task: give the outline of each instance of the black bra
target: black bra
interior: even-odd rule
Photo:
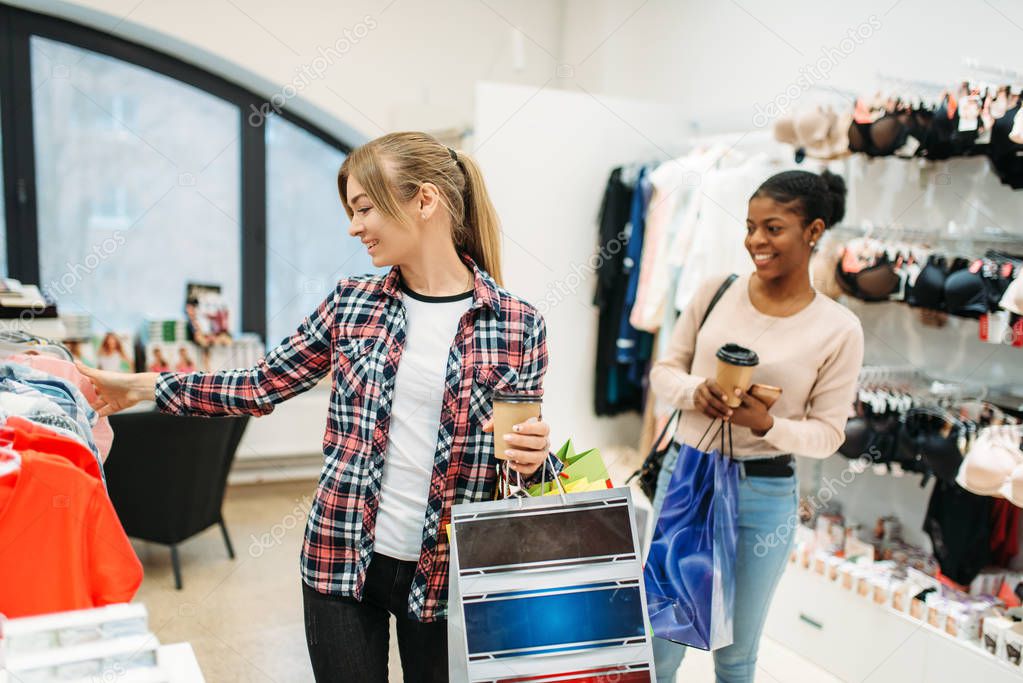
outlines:
[[[848,134],[850,151],[864,153],[870,156],[889,156],[904,145],[910,132],[910,111],[887,113],[875,121],[869,123],[851,122]]]
[[[942,435],[948,428],[947,420],[925,409],[914,408],[907,413],[898,435],[898,461],[907,469],[914,471],[923,471],[930,470],[946,483],[954,483],[964,454],[959,450],[959,439],[962,425],[957,425],[946,435]]]
[[[947,265],[944,256],[930,255],[927,263],[918,275],[912,286],[907,289],[906,301],[909,305],[934,310],[944,310],[944,285],[947,275]]]
[[[947,94],[935,111],[926,135],[923,146],[926,157],[930,159],[947,159],[955,154],[955,147],[953,143],[953,133],[958,129],[958,111],[950,119],[948,115],[949,107],[949,97]]]
[[[1014,107],[1010,109],[1001,117],[995,120],[992,129],[991,141],[987,147],[987,154],[996,173],[1004,184],[1008,185],[1013,189],[1023,189],[1023,145],[1012,142],[1008,137],[1013,127],[1015,118],[1020,109],[1020,102]]]
[[[945,279],[945,304],[947,312],[953,315],[971,318],[979,318],[988,311],[988,296],[985,278],[979,273],[967,268],[952,273]]]

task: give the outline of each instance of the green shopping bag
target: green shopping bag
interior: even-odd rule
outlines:
[[[599,449],[593,448],[580,453],[576,453],[570,438],[555,454],[563,466],[558,476],[564,491],[569,493],[614,488]],[[560,492],[553,481],[532,486],[528,490],[529,496],[552,495]]]

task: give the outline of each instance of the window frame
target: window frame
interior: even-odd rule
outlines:
[[[185,83],[236,106],[240,115],[240,175],[241,329],[266,339],[267,265],[267,178],[266,117],[258,117],[258,126],[249,121],[251,111],[268,111],[270,116],[279,116],[348,155],[353,146],[307,120],[236,83],[153,48],[70,21],[0,4],[0,63],[7,66],[0,69],[0,122],[3,142],[2,159],[8,269],[9,276],[30,283],[39,283],[40,272],[33,116],[30,39],[37,36],[109,56]]]

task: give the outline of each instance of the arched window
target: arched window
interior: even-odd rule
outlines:
[[[186,282],[219,284],[234,316],[232,329],[257,333],[272,345],[290,333],[343,275],[373,270],[357,241],[347,236],[348,220],[336,195],[336,173],[350,146],[289,112],[253,117],[252,111],[270,111],[262,98],[227,80],[157,51],[72,23],[0,5],[0,61],[7,65],[0,73],[0,145],[4,161],[0,225],[2,271],[25,282],[36,283],[56,301],[61,312],[90,314],[96,335],[109,330],[136,333],[145,318],[182,318]]]

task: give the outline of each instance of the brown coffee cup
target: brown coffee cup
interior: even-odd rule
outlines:
[[[537,395],[517,392],[504,392],[496,391],[493,396],[494,446],[494,454],[497,459],[507,460],[504,452],[509,446],[503,436],[514,433],[513,427],[518,424],[523,423],[534,417],[539,419],[541,415],[542,397]]]
[[[753,351],[737,344],[729,343],[719,348],[716,354],[718,361],[716,381],[725,393],[727,405],[734,408],[741,405],[741,400],[734,394],[737,388],[744,392],[748,390],[752,382],[753,371],[759,362],[757,354]]]

